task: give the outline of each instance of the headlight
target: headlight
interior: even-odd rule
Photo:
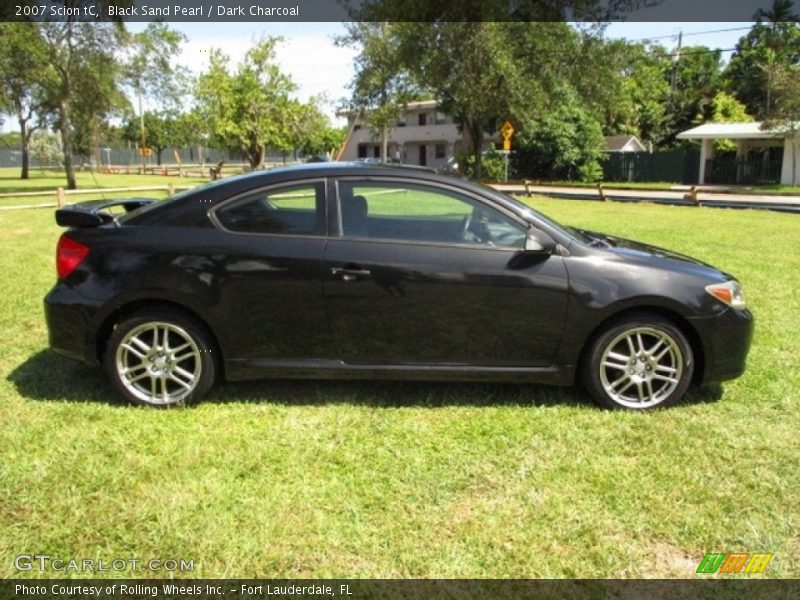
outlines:
[[[732,307],[738,309],[744,309],[746,305],[742,287],[739,281],[731,280],[724,283],[709,285],[705,287],[706,291],[719,300]]]

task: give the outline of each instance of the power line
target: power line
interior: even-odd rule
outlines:
[[[681,35],[686,36],[706,35],[719,33],[748,30],[752,27],[738,27],[736,28],[729,28],[713,30],[693,32],[685,32]],[[630,42],[651,41],[665,39],[675,39],[679,34],[673,34],[671,35],[655,36],[629,40]]]

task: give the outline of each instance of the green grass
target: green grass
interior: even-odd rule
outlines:
[[[699,257],[739,276],[758,321],[746,375],[721,387],[693,391],[681,406],[648,414],[607,412],[595,408],[581,391],[540,386],[360,382],[268,381],[219,385],[204,404],[182,411],[144,410],[118,403],[101,372],[49,354],[40,300],[55,280],[53,254],[58,232],[50,210],[0,212],[0,323],[3,333],[0,373],[0,551],[0,577],[16,576],[11,557],[21,553],[41,553],[64,558],[179,558],[195,560],[194,577],[692,577],[705,551],[759,551],[775,553],[766,577],[800,577],[800,457],[796,438],[800,425],[800,342],[796,333],[800,308],[800,218],[767,212],[534,199],[531,204],[563,222],[644,240]]]

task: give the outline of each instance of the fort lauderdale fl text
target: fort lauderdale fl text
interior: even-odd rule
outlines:
[[[102,586],[59,583],[48,585],[15,584],[15,594],[44,596],[48,594],[55,596],[73,596],[104,597],[122,595],[148,596],[156,597],[161,593],[170,596],[216,595],[221,596],[227,593],[237,594],[241,597],[266,596],[335,596],[334,586],[325,584],[299,585],[290,584],[278,585],[251,585],[243,584],[239,587],[229,588],[206,584],[184,584],[164,583],[160,585],[134,584],[117,584]],[[340,584],[338,592],[341,596],[352,596],[348,584]]]

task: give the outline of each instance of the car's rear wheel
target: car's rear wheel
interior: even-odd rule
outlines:
[[[597,403],[606,407],[645,410],[672,405],[679,401],[690,385],[694,364],[692,348],[682,331],[669,320],[654,314],[638,314],[614,322],[601,332],[590,345],[583,368],[583,378],[586,388]]]
[[[142,311],[126,318],[117,325],[108,342],[104,357],[105,368],[112,383],[128,400],[140,405],[164,408],[184,405],[200,399],[213,384],[216,372],[212,341],[204,326],[193,319],[176,311],[162,309]]]

